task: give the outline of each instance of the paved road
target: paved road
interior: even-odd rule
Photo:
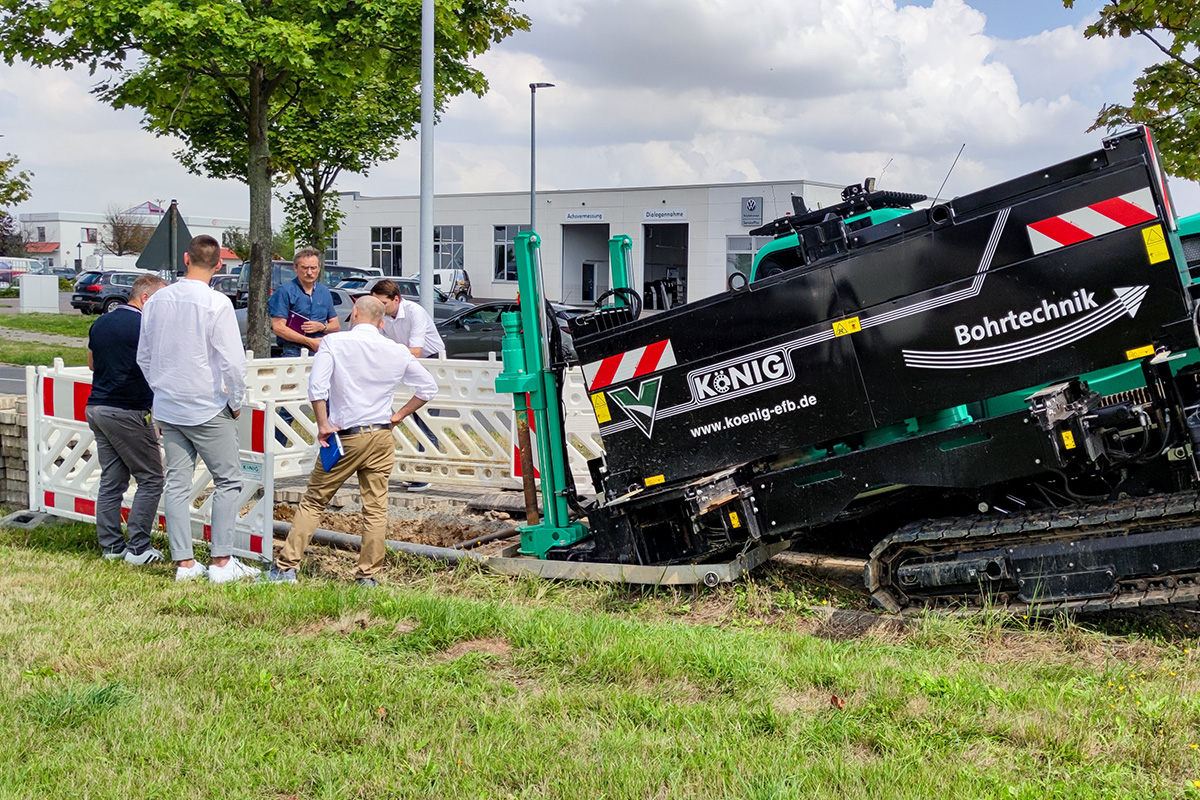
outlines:
[[[26,390],[25,377],[25,367],[21,366],[16,366],[0,365],[0,394],[15,394],[24,395]]]
[[[72,296],[72,292],[59,292],[59,307],[60,313],[77,316],[82,315],[80,311],[71,307],[70,302]],[[0,314],[15,314],[20,312],[19,305],[20,301],[19,298],[0,298]]]

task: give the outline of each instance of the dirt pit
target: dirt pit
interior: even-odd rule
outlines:
[[[440,547],[450,547],[456,544],[510,527],[512,522],[469,513],[443,510],[423,510],[389,509],[387,539]],[[364,520],[361,512],[339,512],[325,511],[321,516],[317,527],[355,535],[362,535],[364,528]],[[291,523],[295,515],[296,507],[285,504],[276,504],[274,508],[274,519]]]

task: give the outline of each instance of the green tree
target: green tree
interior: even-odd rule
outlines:
[[[20,258],[29,256],[27,249],[27,237],[15,218],[4,211],[0,211],[0,256]]]
[[[84,66],[103,75],[94,91],[113,106],[143,108],[145,127],[157,133],[178,136],[185,144],[178,157],[191,169],[217,177],[235,176],[248,183],[250,202],[250,271],[249,346],[262,353],[268,345],[267,304],[272,235],[270,206],[273,178],[281,166],[272,161],[272,130],[290,110],[302,108],[312,114],[357,101],[363,76],[376,76],[391,60],[397,63],[382,75],[409,75],[420,56],[421,0],[312,0],[300,3],[269,3],[238,0],[63,0],[0,0],[0,53],[8,64],[18,59],[42,66]],[[468,59],[529,23],[509,6],[510,0],[441,0],[436,7],[435,33],[440,81],[469,66]],[[413,94],[419,81],[393,85],[396,93]]]
[[[223,231],[222,236],[222,246],[233,251],[241,261],[245,262],[249,259],[250,251],[250,242],[247,232],[239,228],[231,226]]]
[[[30,181],[34,174],[26,171],[15,171],[19,160],[11,154],[7,154],[5,158],[0,159],[0,211],[6,210],[11,207],[28,199],[31,195]]]
[[[1171,175],[1191,180],[1200,180],[1200,61],[1196,57],[1200,39],[1200,3],[1195,0],[1110,0],[1100,11],[1099,19],[1085,30],[1086,37],[1143,37],[1162,53],[1162,60],[1146,68],[1135,81],[1132,101],[1128,104],[1107,104],[1101,109],[1091,130],[1134,124],[1145,125],[1152,129],[1166,170]],[[1074,0],[1062,0],[1066,8],[1074,7]]]

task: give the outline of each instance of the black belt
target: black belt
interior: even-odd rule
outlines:
[[[391,426],[387,423],[372,424],[355,426],[340,429],[337,433],[341,436],[346,436],[372,432],[382,430],[388,430]]]

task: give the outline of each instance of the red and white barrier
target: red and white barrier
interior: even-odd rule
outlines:
[[[438,439],[437,447],[410,417],[394,433],[397,457],[393,478],[492,489],[521,489],[519,468],[515,468],[515,417],[511,395],[497,394],[493,384],[503,365],[492,357],[487,360],[426,359],[422,362],[439,383],[439,396],[418,413]],[[311,357],[290,359],[251,359],[248,364],[247,398],[238,422],[243,489],[235,535],[236,553],[244,557],[270,559],[274,489],[276,479],[308,476],[316,459],[316,428],[306,393]],[[85,407],[91,388],[91,371],[84,367],[65,367],[58,359],[53,367],[27,367],[30,508],[74,519],[93,520],[100,473],[92,433],[86,422]],[[579,489],[586,492],[591,485],[587,461],[603,453],[598,430],[580,370],[569,370],[563,392],[568,457]],[[192,487],[194,539],[209,539],[211,479],[199,461]],[[394,400],[398,409],[410,396],[401,391]]]
[[[27,367],[28,408],[41,411],[30,415],[28,429],[30,508],[70,519],[94,521],[100,474],[94,436],[86,422],[85,409],[91,389],[91,372],[86,368],[67,368],[57,359],[54,367]],[[272,402],[244,406],[238,422],[243,487],[238,499],[239,514],[234,527],[234,551],[237,556],[265,561],[272,559],[273,491],[272,446],[274,442],[267,430],[267,423],[275,414]],[[193,538],[198,541],[211,540],[211,476],[198,461],[190,496]],[[122,504],[122,516],[127,517],[136,486],[132,484]],[[157,524],[165,527],[161,504]]]

